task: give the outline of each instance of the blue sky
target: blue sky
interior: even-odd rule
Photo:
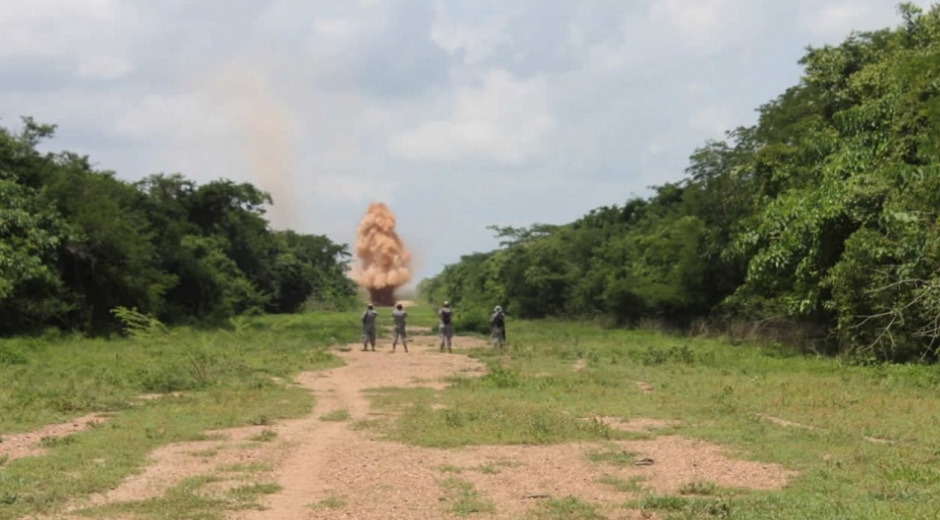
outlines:
[[[89,155],[96,165],[131,181],[149,174],[179,172],[201,183],[221,178],[252,182],[273,194],[275,205],[269,214],[273,227],[327,235],[338,242],[353,243],[356,225],[370,202],[385,202],[397,214],[399,231],[417,258],[416,281],[471,252],[490,250],[498,245],[486,226],[568,222],[596,207],[648,195],[648,187],[681,179],[693,149],[737,126],[754,123],[757,108],[799,81],[798,61],[808,45],[838,44],[853,30],[871,30],[900,24],[894,0],[594,0],[578,2],[567,0],[199,0],[3,0],[0,23],[0,124],[15,128],[23,115],[60,126],[51,147]]]

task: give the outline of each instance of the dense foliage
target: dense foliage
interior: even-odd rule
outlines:
[[[729,132],[725,141],[708,143],[693,153],[685,180],[660,186],[652,197],[597,209],[568,225],[495,229],[506,240],[498,251],[467,256],[420,287],[432,301],[447,299],[468,308],[501,304],[517,317],[604,315],[626,324],[648,317],[686,322],[696,318],[783,319],[797,326],[826,331],[826,346],[873,360],[935,359],[940,320],[940,6],[924,11],[910,4],[900,5],[903,22],[898,28],[853,34],[839,45],[808,49],[799,63],[805,68],[800,82],[760,108],[757,124]]]
[[[118,307],[134,308],[169,323],[217,322],[242,313],[258,312],[284,313],[296,311],[309,302],[337,302],[356,294],[353,285],[344,275],[349,256],[347,246],[334,244],[329,238],[268,229],[263,206],[272,202],[269,195],[251,185],[222,180],[199,185],[179,175],[154,175],[135,183],[122,182],[110,172],[95,171],[86,158],[70,153],[40,153],[36,145],[53,134],[55,128],[26,118],[19,134],[0,127],[0,335],[31,331],[50,326],[89,332],[106,332],[115,324],[112,311]]]

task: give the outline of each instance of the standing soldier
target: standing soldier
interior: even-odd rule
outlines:
[[[403,310],[403,305],[399,302],[394,310],[391,314],[393,320],[394,336],[392,352],[395,352],[399,338],[401,338],[405,353],[408,353],[406,329],[406,324],[407,312]]]
[[[451,352],[451,346],[453,334],[453,323],[452,325],[453,312],[449,305],[449,302],[445,301],[442,307],[438,312],[438,315],[440,319],[439,330],[440,328],[440,352],[444,351],[445,343],[448,352]]]
[[[363,328],[362,331],[363,351],[368,351],[367,347],[370,343],[373,351],[375,351],[376,337],[376,329],[375,325],[377,314],[372,303],[368,303],[368,309],[363,314],[361,319]]]
[[[495,347],[500,348],[504,345],[506,339],[505,324],[505,317],[501,307],[500,306],[496,306],[493,313],[490,318],[492,329],[492,335]]]

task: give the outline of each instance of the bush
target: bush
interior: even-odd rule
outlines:
[[[488,316],[485,311],[470,309],[472,310],[460,311],[455,310],[453,319],[454,331],[455,334],[472,334],[489,335],[491,332],[491,327]],[[439,323],[435,323],[431,329],[434,334],[439,333],[440,328]]]
[[[454,322],[455,331],[460,331],[460,333],[471,333],[487,335],[491,333],[491,326],[488,317],[485,312],[477,310],[471,310],[464,313],[456,314]]]
[[[13,365],[23,365],[28,364],[29,360],[20,348],[12,344],[4,343],[0,345],[0,364]]]

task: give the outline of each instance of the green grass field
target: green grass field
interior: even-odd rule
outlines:
[[[490,370],[483,378],[456,378],[445,391],[376,389],[368,394],[374,406],[401,411],[392,422],[370,425],[389,438],[421,446],[451,447],[485,444],[541,444],[638,436],[581,419],[599,416],[679,420],[684,426],[667,431],[720,443],[741,458],[777,463],[800,473],[787,489],[776,492],[699,493],[694,496],[646,496],[623,505],[655,511],[663,518],[834,519],[935,518],[940,506],[940,372],[935,366],[852,366],[836,360],[794,355],[778,349],[711,339],[684,338],[643,331],[607,330],[579,322],[508,322],[508,351],[454,348],[483,360]],[[169,334],[110,341],[55,337],[0,340],[0,437],[95,412],[114,414],[99,426],[52,443],[48,455],[0,462],[0,520],[57,511],[72,499],[109,489],[143,466],[148,451],[165,444],[202,438],[204,430],[270,422],[309,413],[314,403],[310,394],[286,383],[298,371],[328,368],[339,363],[326,347],[359,341],[358,311],[244,319],[227,331],[172,330]],[[276,491],[269,483],[233,491],[231,497],[210,504],[192,493],[203,481],[186,481],[161,499],[135,505],[130,512],[145,518],[164,518],[159,511],[173,511],[177,518],[220,518],[221,510],[245,508],[257,496]],[[454,510],[483,515],[491,506],[460,480],[441,476]],[[575,498],[545,503],[537,518],[594,518],[592,506]],[[411,325],[433,326],[433,308],[411,308]],[[609,479],[601,484],[636,491],[643,484]],[[140,394],[177,392],[183,395],[141,402]],[[814,428],[786,427],[761,417],[771,416]],[[630,455],[597,453],[599,458],[613,464]],[[644,393],[636,384],[646,382],[654,389]],[[572,370],[580,359],[584,370]],[[344,420],[340,414],[323,420]]]

